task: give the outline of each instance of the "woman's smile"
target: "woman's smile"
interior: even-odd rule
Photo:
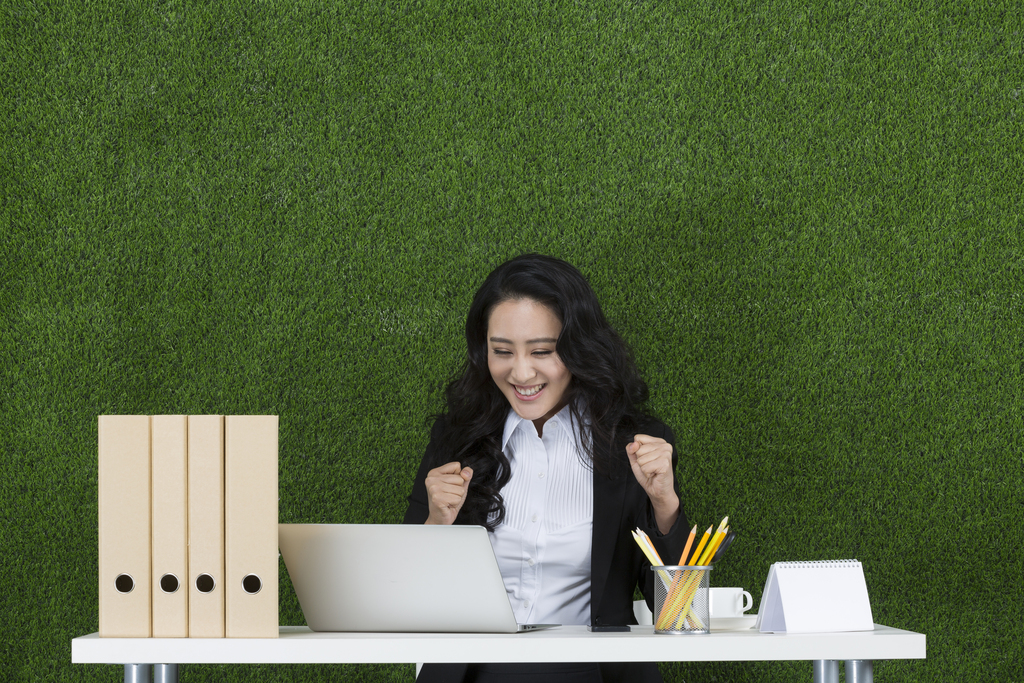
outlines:
[[[535,400],[539,397],[540,393],[546,386],[546,384],[541,384],[529,386],[522,386],[513,384],[514,387],[519,399],[529,401]]]

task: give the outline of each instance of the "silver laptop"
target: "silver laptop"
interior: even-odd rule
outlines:
[[[375,525],[321,524],[279,524],[279,546],[308,626],[314,631],[508,633],[547,628],[555,625],[517,625],[486,530],[480,526]]]

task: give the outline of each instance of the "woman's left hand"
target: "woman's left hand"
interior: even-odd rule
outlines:
[[[679,500],[673,487],[672,445],[663,439],[642,434],[637,434],[632,442],[625,446],[634,475],[650,499],[654,510],[659,529],[663,533],[667,533],[675,522],[679,513]]]

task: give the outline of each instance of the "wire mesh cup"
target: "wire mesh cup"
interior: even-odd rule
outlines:
[[[709,590],[709,574],[712,566],[655,566],[650,569],[655,572],[655,586],[654,615],[655,633],[664,634],[708,634],[710,629]]]

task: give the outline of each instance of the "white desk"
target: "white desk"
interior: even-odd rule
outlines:
[[[302,626],[282,626],[279,639],[129,639],[99,638],[97,633],[72,639],[72,663],[125,663],[125,681],[149,681],[140,663],[173,662],[181,664],[264,663],[354,663],[628,661],[762,661],[814,660],[814,681],[838,681],[838,660],[858,661],[852,677],[848,663],[847,680],[871,682],[871,659],[923,659],[926,655],[926,635],[878,625],[874,631],[818,634],[763,634],[750,629],[718,630],[713,623],[710,635],[657,635],[651,626],[633,626],[630,633],[589,633],[585,626],[568,626],[521,634],[437,634],[315,633]],[[157,678],[169,683],[177,678],[176,664],[157,670]]]

